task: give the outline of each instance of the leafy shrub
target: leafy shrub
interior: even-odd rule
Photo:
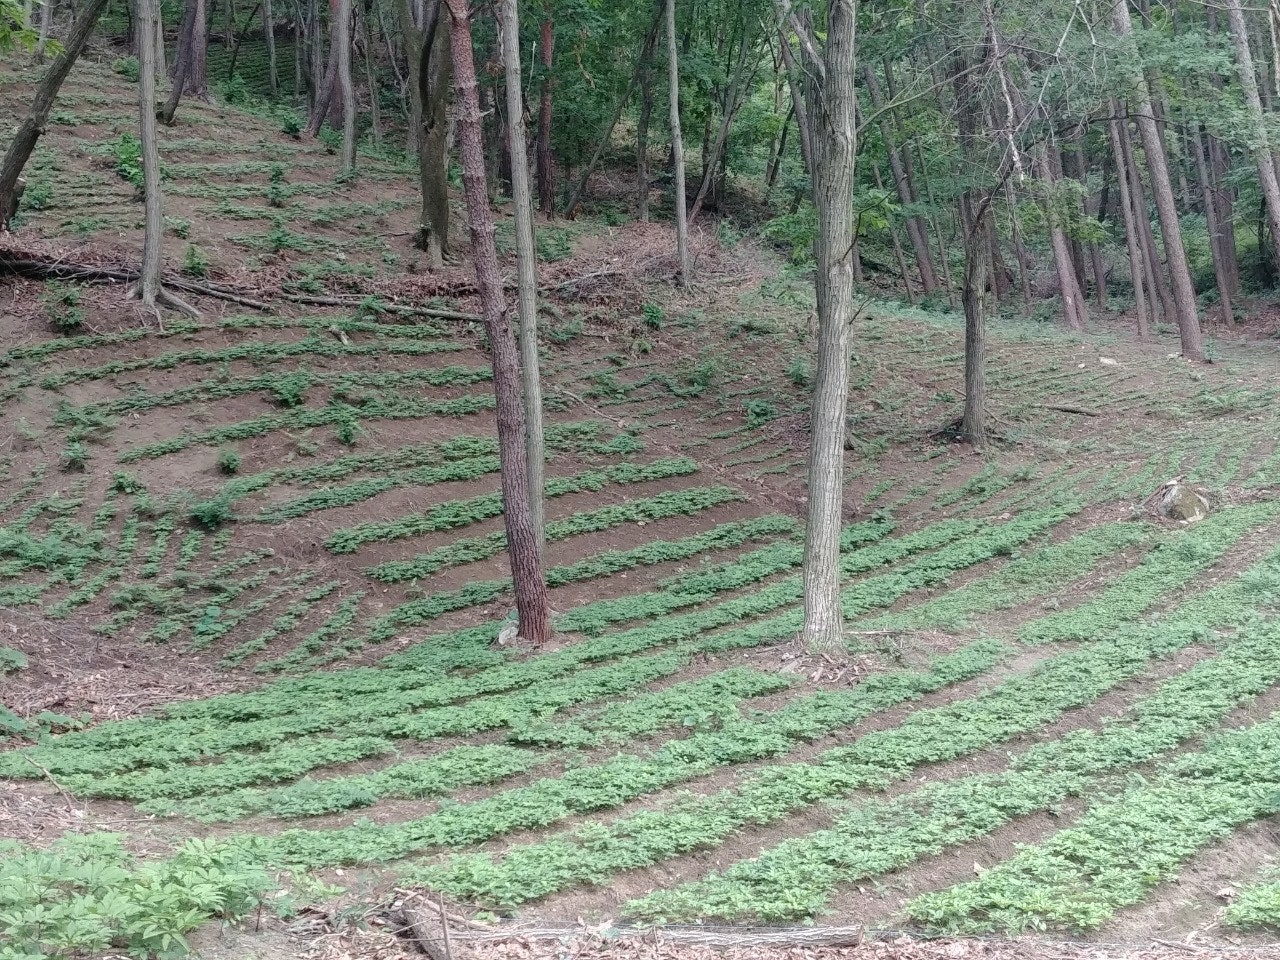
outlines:
[[[242,852],[204,840],[189,840],[173,858],[155,864],[135,865],[115,834],[97,834],[64,836],[47,851],[34,850],[7,840],[0,847],[0,937],[6,944],[0,953],[25,960],[116,952],[139,956],[178,957],[189,950],[183,935],[211,917],[234,921],[258,907],[263,893],[273,884],[269,875]]]
[[[231,502],[227,497],[222,495],[197,503],[190,508],[190,516],[193,521],[208,529],[215,529],[234,518]]]
[[[744,402],[744,410],[748,428],[753,429],[760,427],[774,419],[779,415],[777,407],[773,404],[767,401],[756,399],[750,399]]]
[[[143,190],[143,175],[141,155],[141,145],[138,139],[129,133],[124,132],[108,145],[115,160],[115,173],[139,190]]]
[[[301,117],[296,113],[291,111],[282,115],[281,120],[281,132],[294,139],[300,139],[303,127],[303,122]]]
[[[665,314],[661,307],[652,303],[645,303],[642,307],[642,315],[645,326],[656,330],[661,328],[665,319]]]
[[[219,86],[219,91],[222,98],[227,104],[244,104],[250,99],[247,86],[244,79],[239,73],[235,73],[229,79],[222,82]]]
[[[798,389],[807,389],[811,384],[811,371],[809,363],[802,357],[797,356],[788,368],[786,376]]]
[[[335,154],[341,146],[342,140],[342,132],[326,126],[319,131],[317,138],[324,146],[328,154]]]
[[[190,220],[184,218],[165,216],[164,221],[165,227],[175,236],[180,239],[187,239],[189,236],[191,224]]]
[[[145,489],[142,481],[135,476],[124,472],[115,472],[113,476],[111,487],[113,491],[130,495],[140,493]]]
[[[42,308],[56,330],[65,333],[72,333],[77,331],[83,326],[84,312],[79,306],[80,292],[78,288],[56,281],[51,281],[45,284],[45,291],[41,298]]]
[[[138,82],[140,78],[140,67],[137,57],[133,56],[119,57],[113,62],[112,67],[113,71],[117,74],[124,77],[131,82]]]
[[[30,181],[22,195],[21,204],[22,210],[43,210],[47,208],[53,197],[53,186],[51,181],[43,178]]]
[[[28,663],[27,657],[21,651],[7,647],[0,647],[0,675],[17,671],[26,667]]]
[[[305,403],[305,391],[312,381],[306,373],[296,372],[279,378],[272,387],[272,392],[278,405],[287,408],[295,408],[301,406]]]
[[[194,278],[203,279],[208,276],[209,264],[208,258],[193,244],[188,244],[184,258],[183,273]]]
[[[88,451],[85,445],[79,441],[72,441],[63,453],[63,469],[70,472],[82,472],[86,470],[88,459]]]
[[[535,247],[538,260],[546,262],[552,262],[567,259],[572,255],[572,242],[571,235],[567,230],[544,227],[535,233]]]
[[[220,471],[225,474],[232,475],[237,473],[241,465],[241,457],[233,450],[224,448],[218,452],[217,459],[217,465]]]

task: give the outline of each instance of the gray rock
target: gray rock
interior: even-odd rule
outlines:
[[[1186,523],[1195,523],[1208,517],[1210,506],[1208,500],[1201,494],[1187,484],[1174,482],[1163,487],[1158,496],[1157,507],[1161,515],[1169,519]]]

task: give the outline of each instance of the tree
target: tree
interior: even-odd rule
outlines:
[[[354,172],[356,155],[356,106],[352,73],[352,45],[351,41],[352,11],[352,0],[340,0],[337,12],[337,27],[333,34],[334,44],[330,55],[337,60],[337,75],[336,80],[341,97],[343,124],[343,136],[341,158],[341,168],[344,175]]]
[[[555,31],[550,4],[546,4],[540,26],[539,47],[542,71],[538,119],[536,164],[539,207],[544,216],[551,217],[554,212],[554,198],[555,176],[551,142],[554,78],[553,74],[554,60]]]
[[[1145,153],[1165,247],[1173,290],[1173,299],[1183,356],[1191,360],[1204,362],[1205,356],[1195,297],[1167,162],[1165,147],[1158,128],[1146,79],[1141,72],[1138,52],[1132,37],[1132,23],[1126,0],[1117,0],[1113,7],[1113,25],[1122,42],[1121,62],[1127,73],[1128,87],[1136,109],[1136,118]]]
[[[148,41],[154,35],[155,13],[159,0],[136,0],[136,21],[140,36],[145,39],[138,44],[139,78],[139,128],[145,216],[143,256],[139,279],[129,294],[155,313],[161,303],[194,317],[199,315],[195,309],[163,289],[161,279],[163,234],[164,230],[159,149],[155,100],[156,80],[155,44]]]
[[[498,265],[495,232],[486,179],[480,111],[467,0],[443,0],[449,15],[457,129],[474,269],[480,293],[482,314],[492,359],[505,523],[521,635],[530,643],[541,644],[550,639],[551,629],[548,597],[540,550],[533,526],[526,461],[519,353],[506,316],[505,296]]]
[[[818,218],[815,277],[818,323],[817,359],[811,410],[811,435],[808,468],[808,500],[803,575],[805,613],[803,634],[805,643],[814,650],[840,651],[844,650],[839,557],[843,513],[844,465],[852,322],[854,318],[854,194],[857,145],[856,52],[856,0],[830,0],[827,10],[826,39],[820,51],[816,37],[790,8],[789,0],[777,0],[780,12],[800,41],[804,71],[810,78],[807,111],[812,126],[814,199]]]
[[[520,353],[523,388],[530,519],[540,553],[544,545],[544,484],[545,450],[537,332],[537,283],[531,195],[526,148],[526,132],[523,113],[519,34],[518,0],[501,0],[499,7],[499,34],[505,79],[512,171],[512,188],[518,269],[517,285]]]
[[[677,248],[679,267],[679,282],[682,287],[687,287],[690,280],[691,265],[688,242],[688,226],[683,141],[681,132],[679,71],[675,13],[675,0],[665,0],[665,16],[667,40],[671,146],[673,162],[674,190]]]
[[[0,164],[0,232],[7,230],[17,207],[24,185],[21,174],[45,128],[51,110],[63,82],[78,58],[109,0],[87,0],[61,50],[38,84],[30,109],[14,136]],[[0,32],[0,50],[14,41]]]
[[[275,18],[271,0],[262,0],[262,9],[264,28],[264,35],[266,43],[268,59],[268,81],[270,93],[274,98],[279,92],[279,84],[277,62],[277,54],[275,40]]]
[[[396,10],[408,60],[411,141],[416,145],[422,201],[417,244],[426,254],[431,267],[440,268],[449,252],[448,149],[447,106],[452,67],[449,18],[439,14],[440,0],[430,0],[418,5],[420,19],[411,0],[399,0]]]
[[[1264,115],[1255,68],[1250,49],[1249,34],[1240,0],[1225,0],[1231,33],[1235,49],[1239,75],[1250,126],[1249,147],[1254,156],[1266,210],[1275,244],[1272,252],[1278,269],[1280,267],[1280,182],[1277,178],[1276,161],[1270,146],[1266,119]]]

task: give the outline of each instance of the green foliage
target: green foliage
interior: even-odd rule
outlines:
[[[233,105],[242,105],[250,100],[246,83],[239,73],[235,73],[219,84],[219,94],[225,103]]]
[[[1243,929],[1280,929],[1280,882],[1276,881],[1276,868],[1272,867],[1265,871],[1263,881],[1249,886],[1239,892],[1225,910],[1224,922],[1230,926]]]
[[[189,840],[171,859],[138,865],[124,849],[118,834],[65,835],[44,852],[5,840],[0,863],[0,929],[1,955],[28,960],[121,951],[134,956],[181,957],[189,950],[184,935],[209,918],[233,921],[252,913],[273,883],[267,872],[235,848],[201,840]]]
[[[743,407],[748,429],[756,429],[777,418],[780,413],[775,405],[768,401],[757,399],[749,399],[744,402]]]
[[[84,312],[80,305],[80,292],[79,288],[57,281],[49,281],[45,285],[40,301],[45,315],[56,330],[67,335],[77,331],[83,326]]]
[[[189,516],[194,522],[209,530],[213,530],[235,519],[231,501],[223,496],[216,496],[207,500],[198,502],[189,509]]]
[[[193,244],[188,244],[184,258],[183,273],[194,278],[203,279],[207,277],[210,265],[208,259],[202,251]]]
[[[135,56],[126,56],[115,59],[112,64],[112,70],[117,74],[123,77],[130,82],[137,83],[140,78],[140,68],[138,60]]]
[[[642,305],[642,316],[645,326],[654,330],[658,330],[662,328],[665,320],[665,313],[659,305],[647,302]]]
[[[22,651],[8,647],[0,646],[0,676],[23,669],[28,665],[28,659]]]
[[[62,457],[62,463],[63,469],[69,472],[82,472],[86,470],[89,458],[89,453],[85,444],[78,440],[70,442],[63,452]]]
[[[299,116],[296,112],[290,111],[281,114],[281,133],[296,140],[300,139],[304,124],[303,118]]]
[[[141,192],[143,188],[143,177],[141,153],[141,145],[137,138],[128,132],[123,132],[107,145],[115,162],[115,172]]]
[[[217,455],[217,466],[220,472],[229,475],[233,475],[238,473],[241,465],[241,457],[233,450],[229,448],[220,449]]]

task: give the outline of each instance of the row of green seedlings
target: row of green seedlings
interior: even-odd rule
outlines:
[[[467,350],[466,344],[449,341],[439,342],[413,339],[403,342],[392,333],[380,333],[379,339],[366,343],[342,342],[335,337],[312,332],[302,339],[293,341],[255,341],[215,348],[196,348],[168,352],[155,356],[118,360],[92,367],[75,368],[41,378],[40,386],[53,391],[72,384],[111,378],[130,373],[173,369],[187,365],[204,366],[242,361],[258,364],[271,364],[306,356],[333,358],[366,356],[377,357],[390,355],[415,357]],[[87,347],[102,338],[85,338]]]
[[[1158,884],[1176,879],[1183,863],[1213,843],[1229,837],[1240,826],[1274,814],[1280,785],[1280,714],[1265,721],[1215,737],[1199,752],[1186,754],[1161,766],[1156,776],[1137,782],[1118,796],[1095,804],[1070,828],[1058,832],[1042,844],[1021,848],[1014,857],[986,871],[979,880],[917,898],[906,907],[911,917],[934,928],[951,931],[1012,931],[1028,929],[1093,930],[1112,918],[1119,909],[1140,902]]]
[[[430,711],[404,721],[394,716],[380,725],[391,735],[420,737],[469,732],[512,721],[511,707],[519,705],[515,717],[542,716],[558,704],[567,705],[589,684],[604,685],[587,692],[593,698],[635,687],[636,671],[653,670],[670,676],[695,654],[754,645],[794,631],[799,625],[798,613],[690,645],[670,662],[664,663],[662,657],[635,662],[625,668],[618,687],[617,664],[592,676],[579,676],[565,690],[563,682],[551,693],[531,698],[528,694],[445,710]],[[289,745],[289,751],[268,750],[247,770],[244,763],[226,763],[166,777],[163,770],[105,779],[96,775],[86,778],[85,789],[98,790],[125,783],[131,795],[141,789],[204,792],[214,785],[225,786],[228,781],[241,782],[247,777],[278,776],[291,760],[293,777],[315,766],[350,760],[373,745],[358,739],[324,739]],[[878,680],[863,687],[848,700],[842,695],[821,694],[792,703],[780,715],[767,717],[749,731],[734,726],[734,732],[714,736],[701,763],[733,763],[751,759],[754,751],[763,749],[768,753],[786,749],[784,742],[816,738],[847,720],[863,696],[881,692]],[[561,743],[572,730],[550,731],[543,727],[516,736]],[[986,665],[993,661],[997,651],[992,646],[970,652]],[[673,770],[678,783],[682,776],[695,776],[701,767],[683,767]],[[746,738],[745,754],[734,748],[726,755],[714,747],[739,744]],[[60,768],[78,765],[75,758],[66,756],[51,761]],[[865,610],[868,601],[853,596],[852,590],[848,601]],[[1017,532],[1005,530],[1005,545],[1011,536],[1028,536],[1026,529]],[[884,680],[889,689],[901,692],[899,680]],[[239,731],[257,736],[263,732],[259,723],[258,729]],[[988,542],[988,552],[1000,549]],[[384,752],[391,746],[384,743],[381,748]]]
[[[227,377],[204,381],[163,393],[150,393],[139,383],[128,396],[59,411],[54,420],[55,425],[66,426],[86,416],[105,417],[144,412],[159,407],[212,402],[257,392],[267,393],[276,405],[288,409],[306,405],[306,391],[314,387],[328,387],[338,396],[358,399],[359,391],[374,388],[417,386],[443,387],[466,386],[491,380],[491,368],[451,365],[436,369],[345,373],[322,373],[304,369],[240,378]]]
[[[631,814],[611,823],[578,828],[509,849],[500,862],[485,854],[462,854],[440,865],[422,867],[411,879],[457,895],[502,903],[520,902],[583,884],[608,884],[619,871],[652,865],[698,850],[716,848],[740,830],[776,823],[820,802],[834,800],[860,790],[883,789],[909,779],[922,765],[954,760],[1032,732],[1073,710],[1091,703],[1144,672],[1155,657],[1166,657],[1205,639],[1207,619],[1218,624],[1240,623],[1260,603],[1270,606],[1275,599],[1235,582],[1192,601],[1165,624],[1122,631],[1118,636],[1060,655],[975,697],[910,714],[898,727],[869,734],[852,744],[831,749],[813,760],[775,767],[719,793],[681,798],[662,808]],[[678,891],[669,900],[661,893],[632,906],[637,916],[684,917],[701,902]],[[1277,665],[1273,658],[1257,668],[1245,686],[1255,694],[1268,685]],[[1241,669],[1253,669],[1254,645],[1230,662]],[[733,905],[715,900],[707,913],[733,912]],[[806,885],[797,879],[797,903],[806,903]]]
[[[363,733],[375,725],[389,733],[487,729],[510,719],[512,699],[494,695],[484,704],[471,698],[517,691],[526,713],[534,712],[529,693],[562,702],[567,677],[580,675],[588,664],[605,661],[633,662],[638,655],[673,643],[679,660],[702,653],[751,647],[796,630],[802,613],[796,610],[745,626],[736,626],[745,620],[797,602],[799,582],[734,600],[718,607],[579,644],[529,661],[501,665],[470,676],[444,678],[431,682],[410,671],[348,671],[348,675],[319,675],[278,684],[263,693],[226,696],[175,708],[171,718],[149,718],[108,725],[36,749],[36,759],[54,774],[92,775],[101,787],[103,774],[279,744],[292,738],[358,726]],[[947,573],[986,560],[1034,536],[1064,518],[1061,514],[1018,520],[952,545],[911,568],[858,584],[847,593],[847,605],[858,612],[889,603],[913,589],[942,582]],[[0,758],[0,768],[8,775],[29,775],[17,759]],[[421,711],[460,703],[445,713]],[[728,633],[708,633],[724,626],[736,627]],[[322,745],[336,747],[342,742],[325,738]],[[288,753],[263,758],[281,762]]]
[[[393,452],[346,456],[320,466],[277,469],[230,481],[215,499],[234,500],[277,483],[309,483],[332,482],[360,471],[376,475],[324,489],[263,509],[254,519],[260,522],[280,522],[323,510],[353,505],[392,489],[474,480],[499,470],[497,442],[493,437],[463,435],[435,444],[401,448]],[[598,421],[548,425],[546,443],[549,450],[613,456],[643,451],[643,442],[626,433],[605,436]]]
[[[435,532],[453,530],[502,515],[502,498],[500,492],[440,504],[426,512],[404,516],[392,521],[371,522],[337,530],[324,544],[333,553],[342,554],[355,552],[368,544],[398,540]],[[546,495],[551,498],[586,491],[598,492],[610,484],[636,484],[692,475],[699,470],[697,463],[689,458],[662,458],[647,464],[622,463],[568,477],[552,477],[546,481]],[[412,576],[401,576],[398,580],[414,579]]]
[[[283,574],[285,570],[275,565],[254,570],[246,577],[236,580],[231,576],[244,569],[257,566],[274,555],[271,550],[262,549],[248,552],[216,566],[208,573],[199,577],[180,576],[158,585],[127,586],[111,597],[112,606],[122,610],[140,606],[161,618],[140,638],[145,643],[167,643],[188,629],[212,629],[223,608],[241,597],[252,593]],[[200,647],[200,633],[192,645]]]
[[[1235,709],[1280,682],[1280,660],[1275,629],[1254,627],[1228,643],[1222,653],[1168,680],[1115,721],[1097,728],[1082,728],[1013,756],[1006,771],[931,784],[894,798],[857,804],[827,829],[789,840],[704,879],[650,895],[626,906],[625,913],[638,920],[670,922],[710,918],[780,922],[816,917],[839,891],[988,835],[1022,817],[1052,810],[1069,799],[1103,792],[1104,779],[1155,759],[1217,726]],[[916,902],[912,909],[916,918],[954,931],[964,896],[947,894]],[[1025,887],[1015,895],[1023,905],[1031,901],[1031,891]],[[469,896],[488,900],[493,894],[473,888]]]
[[[1240,929],[1280,929],[1280,877],[1274,865],[1263,871],[1261,880],[1246,887],[1238,892],[1226,909],[1223,919],[1226,924]]]

